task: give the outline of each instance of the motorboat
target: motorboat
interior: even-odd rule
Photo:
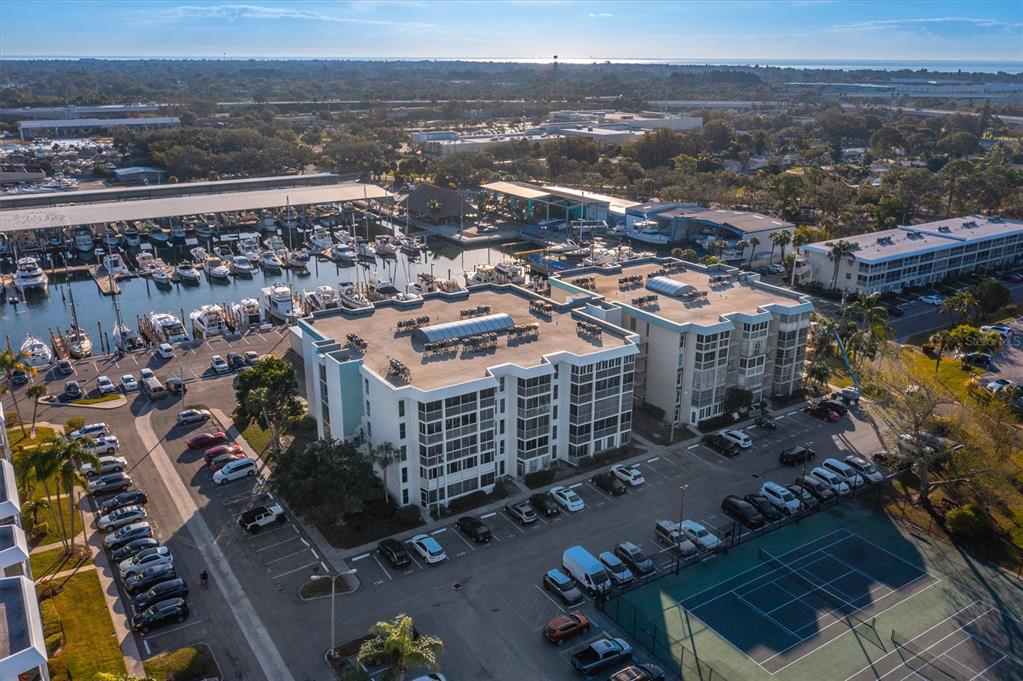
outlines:
[[[355,249],[357,257],[375,258],[377,254],[375,248],[367,242],[363,240],[357,240]]]
[[[19,293],[24,294],[29,291],[40,291],[44,294],[47,293],[48,285],[48,277],[40,266],[36,258],[29,256],[25,256],[18,259],[16,271],[14,275],[14,285]]]
[[[202,265],[206,261],[209,256],[207,251],[201,247],[195,247],[189,250],[193,264]]]
[[[277,230],[277,226],[274,220],[267,211],[261,211],[258,220],[258,228],[262,231],[268,233],[275,233]]]
[[[294,210],[289,205],[281,215],[281,225],[285,230],[293,231],[298,229],[298,217]]]
[[[175,273],[182,283],[198,283],[200,279],[200,275],[198,271],[194,266],[192,262],[188,260],[184,260],[176,266]]]
[[[329,258],[335,262],[354,261],[356,258],[356,253],[350,244],[344,243],[337,243],[329,250]]]
[[[506,259],[497,263],[494,268],[501,279],[512,284],[518,285],[525,284],[527,277],[527,271],[525,267],[517,261],[513,259]]]
[[[308,240],[308,249],[310,253],[317,254],[323,253],[334,245],[334,240],[329,230],[317,224],[314,228],[311,235]]]
[[[393,301],[398,305],[414,305],[422,302],[424,300],[422,296],[413,292],[399,292],[388,299]]]
[[[137,254],[136,259],[140,272],[143,276],[150,275],[153,271],[159,267],[153,254],[147,251],[143,251]]]
[[[367,296],[361,292],[353,285],[343,289],[341,293],[341,301],[343,306],[349,309],[356,310],[360,310],[372,308],[372,304]]]
[[[115,249],[119,247],[120,243],[120,237],[111,225],[104,233],[101,238],[101,241],[107,249]]]
[[[671,242],[671,236],[662,232],[661,233],[659,224],[653,220],[642,220],[633,223],[626,231],[626,236],[632,239],[647,243],[659,245],[665,245]]]
[[[139,230],[133,223],[129,223],[124,228],[121,233],[125,246],[130,247],[138,247],[141,243],[141,238]]]
[[[306,309],[317,310],[324,310],[335,309],[340,306],[340,298],[336,289],[330,285],[321,285],[310,291],[303,292],[303,299]]]
[[[171,343],[187,341],[189,337],[185,328],[180,319],[175,316],[168,313],[156,312],[152,312],[147,315],[146,320],[155,334],[165,342]]]
[[[104,270],[110,275],[116,278],[128,275],[130,271],[122,256],[118,253],[111,252],[103,255],[101,262]]]
[[[170,286],[171,282],[171,277],[167,268],[161,267],[157,267],[151,270],[151,278],[154,283],[159,286]]]
[[[292,290],[286,286],[278,284],[261,289],[267,318],[288,323],[298,314]]]
[[[375,272],[371,276],[370,285],[375,294],[383,298],[390,298],[401,292],[390,280],[381,278]]]
[[[555,255],[558,255],[573,251],[577,251],[582,248],[578,243],[571,239],[566,239],[565,241],[558,244],[550,245],[547,249],[548,253]]]
[[[285,263],[289,268],[298,269],[306,269],[311,259],[310,252],[305,249],[284,250],[284,259]]]
[[[406,236],[399,239],[401,250],[407,253],[412,254],[418,253],[420,251],[424,248],[423,244],[417,239],[411,236]]]
[[[273,252],[284,250],[286,246],[283,240],[280,236],[275,234],[263,241],[264,245],[269,250]]]
[[[374,247],[377,255],[381,257],[388,257],[396,255],[397,251],[397,247],[393,241],[388,237],[382,236],[377,239]]]
[[[245,328],[260,325],[263,319],[261,309],[258,300],[253,298],[246,298],[231,306],[231,310],[235,318],[241,326]]]
[[[143,340],[136,330],[122,323],[115,323],[113,333],[114,345],[123,351],[131,351],[144,345]]]
[[[170,232],[170,238],[178,240],[183,240],[187,238],[187,232],[184,224],[177,224],[172,226]]]
[[[32,337],[29,333],[20,347],[21,361],[28,366],[36,368],[47,366],[53,362],[53,354],[49,346],[41,340]]]
[[[590,255],[583,259],[582,265],[588,267],[605,267],[614,264],[617,260],[617,255],[615,251],[602,249],[598,250],[595,249]]]
[[[482,264],[478,264],[470,271],[465,272],[466,283],[468,286],[499,283],[498,273],[494,266]]]
[[[253,237],[240,238],[237,243],[236,248],[237,252],[251,260],[257,260],[260,252],[260,249],[257,240]]]
[[[230,331],[223,308],[214,304],[206,304],[191,312],[189,316],[192,323],[193,334],[195,338],[223,335]]]
[[[204,264],[208,279],[215,280],[225,281],[229,280],[231,274],[231,270],[219,256],[209,256]]]
[[[171,238],[171,230],[153,223],[149,231],[149,236],[150,240],[162,243],[168,243]]]
[[[84,256],[91,257],[95,248],[94,237],[91,231],[85,228],[82,228],[75,231],[73,238],[74,248],[78,253],[80,258]]]
[[[259,255],[259,264],[265,269],[276,271],[282,270],[283,264],[276,254],[271,251],[266,251]]]
[[[209,213],[202,216],[195,226],[195,235],[200,238],[207,239],[211,238],[214,234],[218,226],[218,220],[216,214]]]
[[[76,359],[80,359],[88,357],[92,355],[93,344],[91,339],[85,331],[75,325],[64,334],[64,344],[69,354]]]
[[[252,277],[256,270],[256,267],[248,257],[244,255],[239,255],[235,256],[231,256],[227,261],[231,271],[236,276]]]
[[[465,292],[465,287],[455,280],[437,278],[428,273],[423,272],[418,274],[415,282],[411,284],[409,288],[410,292],[421,296],[430,293],[440,292],[443,293],[450,293]]]

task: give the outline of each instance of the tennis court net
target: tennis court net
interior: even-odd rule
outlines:
[[[915,658],[925,663],[932,669],[940,673],[941,677],[935,674],[927,675],[927,669],[920,667],[911,667],[917,675],[936,681],[967,681],[969,677],[957,674],[947,665],[937,659],[937,657],[914,646],[909,639],[903,636],[893,628],[891,634],[891,641],[899,648],[904,650]]]
[[[852,605],[847,598],[837,595],[822,584],[812,580],[789,565],[774,557],[761,547],[758,551],[758,555],[761,560],[773,568],[809,589],[812,594],[816,594],[841,611],[843,615],[851,618],[864,625],[873,629],[877,618],[866,620],[856,615],[852,611],[857,610],[856,606]]]

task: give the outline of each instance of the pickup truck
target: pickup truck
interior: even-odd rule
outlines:
[[[272,503],[268,505],[255,507],[243,513],[239,520],[239,525],[245,530],[251,533],[256,533],[264,526],[268,525],[274,522],[283,523],[286,519],[283,508],[278,503]]]
[[[574,668],[579,672],[587,676],[618,663],[632,659],[632,646],[622,638],[606,638],[592,642],[584,649],[572,656],[571,662]]]

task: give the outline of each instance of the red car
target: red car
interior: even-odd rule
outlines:
[[[839,420],[840,416],[839,414],[824,406],[820,405],[808,405],[804,410],[805,413],[827,422],[835,422]]]
[[[226,433],[222,431],[216,431],[197,434],[189,438],[186,442],[188,449],[193,450],[206,448],[226,442],[228,439]]]
[[[590,631],[590,620],[579,611],[560,615],[549,621],[542,629],[542,634],[546,640],[556,645],[561,645],[564,641]]]
[[[897,317],[903,316],[904,310],[899,304],[893,304],[887,307],[887,311],[889,315]]]
[[[209,465],[216,457],[226,454],[238,454],[243,453],[240,445],[234,444],[224,444],[208,448],[204,454],[204,458],[207,465]]]
[[[217,472],[227,464],[235,460],[247,458],[247,457],[242,451],[221,454],[212,460],[209,465],[212,472]]]

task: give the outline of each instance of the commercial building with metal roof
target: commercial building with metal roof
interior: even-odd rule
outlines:
[[[388,200],[393,196],[377,185],[355,183],[323,186],[299,187],[254,191],[109,202],[0,211],[0,232],[95,225],[124,221],[153,220],[202,214],[260,210],[288,205],[299,206],[331,204],[365,200]]]
[[[113,118],[42,119],[38,120],[23,120],[18,122],[21,139],[32,137],[73,133],[86,133],[98,129],[109,129],[125,127],[131,127],[145,129],[169,127],[175,127],[180,125],[180,119],[174,115],[163,117]]]
[[[546,222],[553,220],[583,220],[620,222],[624,220],[627,209],[638,204],[637,202],[578,189],[556,186],[542,186],[521,182],[511,182],[502,181],[481,185],[483,190],[504,198],[512,209],[527,220]]]

